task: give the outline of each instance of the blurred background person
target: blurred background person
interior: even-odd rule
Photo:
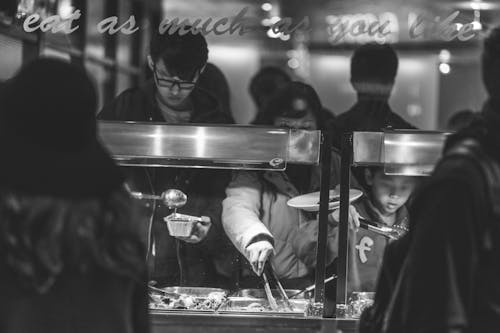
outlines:
[[[213,97],[217,99],[219,107],[223,114],[227,115],[230,118],[232,118],[231,102],[230,93],[231,95],[229,84],[223,72],[215,65],[211,63],[207,63],[204,70],[200,76],[198,83],[198,89],[203,89],[210,93]]]
[[[14,0],[5,0],[0,3],[0,26],[3,25],[9,26],[13,22],[15,15],[17,11],[18,1]]]
[[[123,186],[124,179],[119,170],[97,139],[95,113],[97,105],[97,97],[92,82],[84,70],[58,60],[40,59],[27,65],[12,79],[5,83],[0,92],[0,151],[5,158],[0,166],[0,282],[0,331],[6,333],[21,332],[25,333],[90,332],[102,333],[119,332],[149,332],[147,284],[145,256],[146,250],[144,226],[137,222],[136,206]]]
[[[388,101],[391,95],[394,85],[399,63],[397,54],[390,45],[366,44],[356,48],[351,59],[351,84],[357,94],[357,102],[350,110],[337,116],[333,122],[333,144],[336,149],[341,149],[343,135],[356,131],[382,131],[387,128],[398,129],[415,129],[415,127],[406,121],[392,110]],[[364,170],[360,168],[353,168],[353,174],[360,185],[366,189],[369,187],[365,180]]]
[[[478,118],[478,114],[468,109],[458,111],[451,116],[448,121],[447,126],[447,130],[454,132],[457,132],[468,127]]]
[[[351,109],[346,112],[339,115],[334,122],[335,127],[334,140],[334,146],[340,149],[343,134],[355,131],[378,131],[388,127],[396,129],[412,129],[416,128],[398,115],[392,111],[388,101],[391,95],[394,85],[399,63],[397,54],[391,46],[386,44],[382,45],[376,44],[365,44],[356,49],[351,59],[351,84],[357,94],[357,102]]]
[[[249,87],[250,94],[257,109],[255,119],[258,119],[265,110],[269,101],[277,91],[292,81],[291,77],[284,71],[277,67],[270,66],[260,69],[252,78]]]

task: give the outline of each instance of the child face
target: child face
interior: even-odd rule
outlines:
[[[367,182],[371,187],[371,195],[373,203],[383,215],[391,215],[396,213],[408,200],[416,185],[416,181],[415,177],[401,176],[385,175],[382,169],[373,173],[369,170],[366,170],[365,174]]]

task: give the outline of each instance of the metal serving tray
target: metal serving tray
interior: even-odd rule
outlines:
[[[237,297],[249,298],[260,299],[267,299],[264,289],[241,289],[230,296]],[[288,297],[295,295],[301,291],[301,290],[290,289],[286,289],[285,291]],[[272,294],[274,297],[279,299],[281,296],[280,292],[276,289],[272,289]],[[296,299],[309,299],[309,298],[306,292],[297,296]]]
[[[224,305],[220,307],[218,313],[241,313],[253,315],[258,314],[275,315],[279,315],[281,316],[286,315],[301,316],[305,316],[306,307],[309,302],[308,300],[289,300],[293,307],[293,311],[288,310],[284,304],[282,300],[277,300],[279,306],[283,308],[283,311],[275,311],[271,310],[269,303],[266,299],[261,299],[242,297],[229,297],[227,301]],[[253,311],[247,308],[251,305],[259,305],[265,308],[261,311]]]
[[[216,293],[220,293],[227,297],[228,291],[223,289],[215,288],[190,287],[166,287],[161,289],[168,293],[191,296],[195,298],[207,298],[211,294]]]

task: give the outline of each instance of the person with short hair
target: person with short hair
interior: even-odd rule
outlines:
[[[207,64],[209,50],[205,39],[202,35],[189,33],[182,35],[178,32],[172,34],[155,32],[151,38],[148,65],[153,74],[153,78],[140,87],[129,89],[120,94],[117,98],[106,104],[99,114],[99,118],[103,120],[150,121],[175,124],[180,123],[203,123],[222,124],[233,123],[232,117],[222,111],[216,98],[203,89],[199,89],[198,81]]]
[[[343,134],[356,131],[379,131],[386,128],[401,129],[414,129],[416,128],[397,114],[393,112],[388,102],[393,89],[398,69],[399,62],[397,54],[391,46],[386,44],[382,45],[376,44],[365,44],[356,49],[351,59],[351,83],[357,94],[357,102],[351,109],[344,113],[337,116],[334,122],[334,146],[339,149],[341,148],[341,142]]]
[[[232,287],[232,255],[236,253],[223,231],[220,221],[225,188],[230,178],[230,172],[222,170],[170,168],[136,168],[126,167],[127,181],[133,191],[159,195],[168,189],[179,189],[188,195],[187,205],[177,210],[180,213],[193,216],[202,216],[206,222],[197,224],[189,237],[172,238],[163,219],[173,211],[161,204],[145,202],[147,213],[147,221],[153,218],[150,269],[150,278],[161,286]],[[125,91],[105,106],[98,116],[101,120],[135,121],[168,124],[232,124],[233,120],[230,114],[223,111],[215,95],[200,87],[199,80],[207,64],[209,50],[205,38],[200,34],[188,33],[184,35],[177,31],[173,34],[154,32],[150,43],[149,66],[154,76],[142,86]]]
[[[272,66],[267,66],[260,69],[251,79],[249,87],[250,94],[257,108],[254,122],[266,110],[267,104],[276,92],[292,81],[291,77],[285,71],[278,67]]]
[[[0,171],[0,333],[65,333],[69,332],[122,333],[149,333],[146,257],[146,227],[137,222],[138,208],[124,187],[124,177],[97,138],[97,126],[95,118],[97,98],[93,83],[84,69],[59,60],[41,58],[25,66],[11,79],[2,85],[0,92],[0,152],[3,156]]]

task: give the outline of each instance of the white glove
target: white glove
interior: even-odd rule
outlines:
[[[265,264],[269,258],[274,252],[273,246],[268,240],[263,240],[253,243],[246,248],[246,256],[250,263],[255,273],[259,276],[261,276],[263,272]]]

